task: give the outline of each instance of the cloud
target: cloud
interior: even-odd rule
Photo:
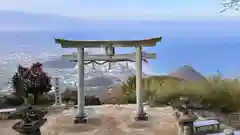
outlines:
[[[54,0],[48,1],[50,0],[17,0],[10,0],[6,1],[1,1],[0,9],[5,10],[11,10],[27,12],[36,13],[42,13],[63,14],[63,13],[68,11],[72,5],[77,4],[76,2],[78,1],[74,0],[70,1],[62,0]]]

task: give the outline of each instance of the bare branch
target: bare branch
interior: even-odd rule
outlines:
[[[238,11],[240,7],[240,0],[223,0],[222,6],[223,4],[223,11],[222,9],[221,13],[224,12],[229,9],[236,9],[234,10]]]

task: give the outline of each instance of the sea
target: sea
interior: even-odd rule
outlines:
[[[85,28],[83,27],[79,28],[47,30],[22,29],[0,30],[0,87],[1,91],[9,89],[12,75],[16,72],[18,65],[29,66],[34,62],[45,62],[59,58],[63,54],[67,54],[76,51],[76,49],[63,49],[59,44],[55,44],[54,38],[61,38],[77,40],[128,40],[149,38],[159,36],[163,37],[162,42],[158,43],[156,47],[143,49],[146,51],[157,53],[157,60],[149,60],[149,71],[151,71],[157,75],[166,74],[185,64],[190,64],[204,75],[209,74],[213,74],[219,70],[223,72],[223,75],[234,76],[239,77],[240,69],[239,59],[240,55],[239,51],[240,47],[240,37],[239,33],[240,29],[240,23],[234,22],[215,21],[211,22],[183,22],[173,21],[171,22],[150,22],[138,24],[137,26],[125,24],[120,27],[115,26],[110,28],[105,27],[103,28]],[[134,48],[115,48],[118,53],[134,52]],[[59,69],[53,68],[55,69],[48,68],[44,69],[51,75],[54,76],[56,70],[61,70],[61,66]],[[86,49],[86,51],[94,53],[102,52],[103,51],[95,47],[94,49]]]

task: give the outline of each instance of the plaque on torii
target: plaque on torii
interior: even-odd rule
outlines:
[[[136,120],[146,120],[148,119],[143,107],[142,86],[142,63],[143,57],[147,57],[148,56],[143,56],[142,49],[143,45],[145,47],[151,47],[156,46],[157,42],[161,41],[162,37],[155,37],[157,38],[153,38],[141,40],[85,40],[83,41],[59,39],[55,39],[55,43],[56,43],[60,44],[62,48],[77,48],[77,52],[76,59],[78,67],[78,86],[77,84],[78,90],[78,112],[74,120],[74,123],[85,122],[87,121],[87,117],[84,111],[84,65],[85,65],[84,61],[89,60],[97,60],[95,59],[106,61],[106,59],[110,62],[115,60],[124,60],[122,61],[131,60],[130,58],[134,58],[133,60],[135,60],[136,64],[136,116]],[[95,54],[95,56],[85,56],[84,49],[85,48],[105,48],[106,56],[99,56],[97,59]],[[132,57],[126,58],[125,54],[122,56],[118,54],[115,54],[115,47],[135,47],[136,49],[136,53],[134,54],[126,54]],[[134,57],[135,54],[135,58]]]

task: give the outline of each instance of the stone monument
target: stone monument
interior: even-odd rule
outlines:
[[[54,89],[55,87],[54,91],[55,89],[55,102],[54,106],[64,106],[64,104],[62,102],[62,97],[61,92],[59,86],[60,82],[59,81],[60,78],[59,77],[55,77],[54,80],[54,85],[55,83]]]
[[[43,117],[45,116],[47,111],[43,111],[39,109],[33,108],[32,106],[28,106],[22,110],[15,113],[14,113],[12,117],[20,119],[20,121],[19,121],[12,126],[12,130],[13,129],[21,135],[41,135],[40,127],[45,123],[47,119]]]

